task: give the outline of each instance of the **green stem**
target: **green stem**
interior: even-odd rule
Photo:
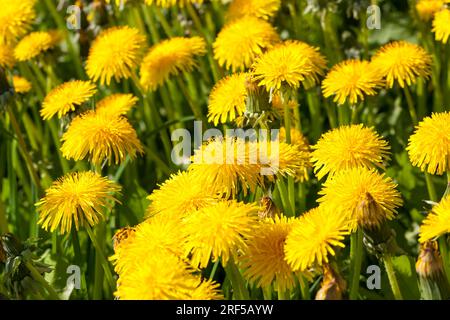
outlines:
[[[217,260],[214,264],[209,277],[209,280],[213,280],[216,272],[218,268],[219,262],[220,264],[220,259],[217,259]]]
[[[1,198],[0,199],[0,235],[3,234],[7,233],[9,232],[7,219],[6,214],[5,206]]]
[[[76,73],[77,71],[77,76],[81,79],[85,78],[82,65],[80,61],[79,55],[76,50],[71,40],[64,20],[60,15],[57,10],[55,6],[55,0],[44,0],[47,7],[51,15],[55,21],[58,27],[59,31],[64,33],[67,46],[69,53],[72,57],[72,61],[75,65]]]
[[[26,144],[19,125],[14,113],[9,104],[7,104],[6,107],[10,120],[17,137],[18,142],[22,152],[21,152],[23,157],[25,161],[32,180],[35,185],[39,191],[39,194],[43,190],[40,181],[36,168],[35,168],[31,158]]]
[[[188,90],[184,82],[178,77],[176,77],[176,79],[177,83],[186,99],[192,111],[196,118],[196,119],[205,121],[206,124],[206,120],[204,116],[200,107],[192,101],[191,95],[190,95]]]
[[[246,287],[245,282],[242,276],[242,275],[233,260],[234,259],[230,259],[225,267],[225,269],[226,273],[230,280],[234,291],[233,297],[237,300],[248,300],[250,299],[248,291]]]
[[[408,86],[404,86],[403,90],[404,90],[405,95],[408,107],[412,121],[414,126],[418,124],[418,119],[414,104],[413,99]]]
[[[391,257],[388,253],[383,256],[383,260],[386,270],[390,284],[393,294],[396,300],[403,300],[403,299],[397,279],[395,273]]]
[[[104,254],[101,246],[98,242],[96,237],[91,227],[87,224],[86,224],[85,228],[93,244],[96,251],[96,257],[98,254],[99,258],[99,263],[103,268],[105,277],[107,281],[110,286],[111,290],[114,290],[115,286],[114,280],[111,271],[109,263]],[[96,268],[98,264],[96,259]]]
[[[163,13],[161,11],[162,9],[155,6],[151,6],[153,7],[153,11],[158,19],[164,31],[169,38],[173,37],[173,33],[172,33],[170,25],[167,20]]]
[[[47,291],[51,300],[59,300],[58,294],[56,292],[36,269],[30,262],[26,261],[25,260],[25,265],[28,269],[30,272],[33,279],[41,284]]]
[[[445,234],[438,239],[439,246],[439,250],[442,258],[444,269],[447,279],[450,279],[450,268],[449,253],[447,241],[447,235]]]
[[[425,176],[428,193],[431,201],[436,202],[438,201],[438,199],[435,187],[433,181],[432,182],[432,177],[429,173],[425,172]]]
[[[305,281],[305,278],[301,275],[299,275],[299,279],[300,287],[302,298],[304,300],[311,300],[311,297],[309,289],[309,285],[307,281]]]
[[[351,281],[350,292],[349,296],[350,300],[354,300],[358,299],[359,284],[361,268],[363,251],[363,233],[361,229],[362,228],[358,228],[356,232],[351,235],[350,253],[350,257],[352,265]]]

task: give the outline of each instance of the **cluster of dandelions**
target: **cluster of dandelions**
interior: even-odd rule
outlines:
[[[218,65],[230,73],[217,82],[210,92],[207,118],[213,125],[230,124],[265,129],[276,126],[281,127],[278,145],[239,139],[211,139],[197,149],[187,170],[173,174],[147,197],[150,202],[145,220],[137,225],[118,230],[114,238],[114,254],[110,259],[118,276],[115,296],[121,299],[223,299],[221,284],[202,275],[210,267],[215,272],[220,264],[229,278],[237,298],[249,298],[245,288],[247,282],[263,290],[264,298],[289,298],[298,285],[304,290],[319,273],[324,275],[316,299],[339,299],[347,295],[347,285],[352,299],[357,295],[360,266],[355,263],[353,272],[357,275],[348,285],[341,275],[343,248],[350,242],[356,253],[362,233],[367,243],[391,270],[392,239],[387,222],[394,219],[403,202],[395,182],[385,173],[390,161],[390,145],[373,127],[356,123],[337,127],[325,132],[315,144],[310,145],[301,129],[296,96],[319,85],[324,98],[332,97],[338,108],[351,107],[355,112],[368,96],[376,96],[381,89],[390,89],[397,85],[406,91],[420,78],[430,78],[432,56],[418,45],[402,41],[391,42],[380,48],[370,60],[344,60],[327,71],[327,61],[318,48],[298,40],[282,40],[271,19],[281,7],[281,0],[252,1],[233,0],[226,15],[226,23],[209,48],[206,39],[198,36],[169,38],[150,46],[147,38],[136,27],[118,26],[101,31],[91,45],[85,65],[85,72],[89,80],[75,80],[55,85],[44,97],[40,111],[43,120],[63,119],[66,124],[59,151],[65,159],[77,161],[87,160],[95,170],[68,173],[54,182],[36,205],[39,215],[38,223],[46,230],[63,233],[76,232],[85,227],[92,236],[91,228],[105,221],[119,199],[121,188],[117,181],[101,175],[105,165],[119,165],[144,153],[145,148],[127,116],[140,99],[131,94],[113,93],[94,103],[99,87],[130,79],[139,91],[141,101],[172,78],[177,79],[198,67],[200,58],[210,50]],[[31,32],[35,0],[24,0],[20,4],[6,5],[7,10],[0,13],[0,66],[12,69],[17,62],[46,63],[44,57],[57,49],[62,36],[53,30]],[[442,174],[450,171],[450,113],[436,113],[419,123],[413,105],[408,105],[414,124],[418,123],[407,148],[411,163],[429,174]],[[434,205],[421,227],[419,237],[424,249],[435,248],[435,240],[450,231],[450,199],[446,197]],[[443,1],[419,1],[416,10],[424,20],[433,18],[432,26],[437,40],[446,43],[450,32],[448,22],[450,14]],[[306,181],[313,175],[322,183],[316,207],[305,212],[295,212],[294,184]],[[146,4],[166,7],[198,3],[203,1],[150,1]],[[17,75],[12,79],[16,92],[29,92],[31,84]],[[395,298],[401,298],[396,279],[389,275]],[[423,271],[429,269],[424,257],[417,262]],[[283,209],[276,205],[272,194],[279,194]]]

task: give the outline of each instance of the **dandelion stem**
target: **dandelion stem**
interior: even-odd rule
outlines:
[[[202,113],[202,111],[200,107],[192,101],[190,94],[184,82],[178,77],[176,77],[176,79],[177,83],[186,99],[192,111],[196,118],[197,119],[202,120],[206,122]]]
[[[438,199],[435,187],[433,182],[432,177],[429,173],[425,172],[425,176],[428,193],[431,201],[437,202],[438,200]]]
[[[8,226],[8,222],[7,220],[5,206],[1,198],[0,199],[0,234],[4,234],[9,232]]]
[[[59,31],[64,33],[67,46],[69,53],[72,57],[72,60],[75,64],[75,68],[77,75],[80,79],[84,78],[83,68],[79,58],[79,54],[77,53],[75,48],[70,38],[69,31],[68,33],[66,25],[63,19],[57,11],[53,0],[44,0],[49,10],[51,15],[55,21],[58,27]]]
[[[399,286],[395,273],[391,257],[388,253],[383,256],[383,260],[386,270],[390,284],[393,294],[396,300],[403,300],[403,299]]]
[[[37,171],[33,164],[32,160],[23,136],[19,125],[14,113],[9,103],[7,102],[6,107],[10,120],[17,137],[18,142],[22,152],[21,152],[26,164],[32,180],[35,185],[40,193],[42,190],[42,188]]]
[[[98,242],[92,229],[87,223],[85,227],[85,228],[93,244],[96,251],[96,256],[98,255],[99,259],[99,263],[97,263],[97,258],[96,261],[96,271],[99,264],[100,265],[102,266],[104,270],[104,274],[107,281],[110,286],[111,290],[114,290],[115,286],[114,280],[109,265],[109,263],[104,254],[102,248]]]
[[[361,266],[362,262],[363,248],[363,232],[359,227],[356,232],[351,235],[350,254],[350,258],[352,263],[352,267],[350,292],[349,296],[350,300],[356,300],[358,297],[359,285]]]
[[[24,261],[25,266],[27,267],[31,274],[32,278],[41,284],[47,291],[51,300],[59,300],[58,294],[56,292],[49,284],[39,272],[29,261]]]
[[[233,296],[235,300],[248,300],[250,299],[249,294],[244,281],[240,272],[233,260],[232,257],[228,262],[225,268],[227,275],[229,278],[233,288],[234,292]]]
[[[303,301],[304,300],[309,300],[311,299],[308,282],[306,281],[302,275],[300,275],[299,278],[300,288]]]
[[[209,280],[213,280],[216,272],[218,268],[219,262],[220,264],[220,259],[217,259],[214,264],[209,277]]]
[[[166,18],[162,12],[161,11],[162,9],[155,6],[150,6],[153,8],[153,12],[154,12],[162,27],[164,31],[169,38],[173,37],[173,33],[172,32],[169,24]]]
[[[414,104],[412,96],[408,87],[409,86],[404,86],[403,90],[404,90],[405,95],[408,107],[412,121],[414,126],[417,125],[418,121],[418,119]]]

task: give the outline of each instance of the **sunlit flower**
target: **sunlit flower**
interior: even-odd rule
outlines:
[[[44,31],[37,31],[29,34],[19,41],[14,50],[14,55],[17,61],[27,61],[32,59],[44,52],[54,47],[58,42],[60,38],[59,34],[55,31],[46,32]]]
[[[215,191],[214,185],[209,186],[198,182],[191,171],[186,172],[179,172],[170,176],[170,178],[160,185],[159,189],[154,190],[147,198],[151,203],[147,210],[150,215],[161,213],[179,214],[181,217],[191,212],[212,204],[218,201],[218,197]]]
[[[239,73],[228,76],[221,80],[215,85],[210,94],[208,108],[209,109],[208,116],[208,120],[216,125],[220,123],[226,123],[234,120],[238,117],[243,115],[246,107],[247,94],[246,83],[246,79],[250,76],[246,73]]]
[[[329,261],[328,255],[335,255],[335,251],[334,247],[344,247],[343,239],[350,233],[347,219],[345,217],[327,209],[322,206],[311,210],[303,215],[294,223],[290,232],[287,237],[285,247],[285,252],[286,260],[292,269],[296,271],[298,270],[303,271],[315,265],[321,265]]]
[[[435,33],[435,37],[437,41],[441,41],[442,43],[446,44],[450,35],[450,9],[444,9],[443,11],[437,12],[433,21],[433,27],[432,31]]]
[[[127,27],[129,26],[119,26],[110,28],[102,32],[94,41],[90,49],[88,59],[86,65],[86,71],[89,77],[94,81],[99,80],[101,84],[110,84],[112,77],[117,81],[123,78],[128,79],[140,61],[142,57],[146,40],[144,36],[139,33],[138,29]]]
[[[445,2],[444,0],[418,0],[415,7],[420,18],[425,21],[430,21],[428,20],[432,19],[436,12],[440,11],[443,7]]]
[[[13,76],[13,83],[14,91],[17,93],[26,93],[30,91],[32,87],[31,83],[25,78],[18,76]]]
[[[54,182],[50,188],[46,190],[45,196],[36,204],[40,216],[38,222],[43,228],[52,232],[58,228],[63,233],[70,232],[73,223],[77,231],[81,227],[88,225],[93,226],[103,219],[107,211],[111,210],[113,203],[117,201],[113,195],[121,190],[121,187],[114,182],[93,172],[89,171],[88,172],[70,173]]]
[[[218,289],[218,285],[210,281],[204,280],[198,275],[193,274],[193,270],[184,262],[174,256],[158,254],[151,254],[146,256],[138,257],[140,263],[136,264],[135,268],[124,274],[119,278],[117,290],[114,295],[121,300],[195,300],[199,299],[204,300],[220,299],[221,297]]]
[[[124,242],[115,249],[115,255],[109,259],[113,261],[115,270],[119,275],[123,275],[136,268],[144,257],[153,255],[164,256],[171,255],[180,258],[184,255],[186,248],[185,246],[187,234],[184,227],[184,223],[180,215],[172,214],[158,214],[146,220],[135,227],[131,238]]]
[[[14,65],[15,64],[14,51],[12,47],[6,44],[4,44],[0,43],[0,67],[8,69],[11,69]]]
[[[131,94],[114,94],[100,100],[96,105],[96,113],[103,113],[111,115],[118,115],[116,116],[126,115],[128,111],[132,109],[139,99]]]
[[[294,177],[298,181],[303,181],[308,179],[308,171],[312,166],[310,161],[311,159],[311,154],[308,150],[300,148],[296,145],[283,142],[276,143],[272,143],[270,141],[261,141],[257,143],[257,147],[259,159],[259,162],[265,176],[271,181],[275,174],[278,177],[288,177],[286,176]]]
[[[206,267],[211,259],[216,262],[220,257],[224,267],[230,259],[235,258],[238,251],[244,249],[246,245],[245,240],[251,236],[258,220],[258,206],[251,204],[246,204],[234,201],[221,201],[214,205],[203,208],[193,213],[186,218],[187,246],[187,252],[191,257],[191,262],[193,266]]]
[[[352,105],[354,105],[359,101],[363,101],[366,95],[376,95],[376,89],[381,87],[384,83],[382,74],[367,61],[355,60],[346,60],[334,66],[327,75],[322,84],[323,94],[326,98],[334,95],[334,101],[342,105],[347,101]]]
[[[396,208],[402,205],[402,200],[400,194],[396,189],[397,185],[393,182],[391,178],[379,173],[374,169],[368,169],[361,167],[340,171],[324,183],[323,188],[319,193],[322,197],[317,201],[334,212],[342,215],[353,221],[352,226],[353,230],[359,225],[367,229],[376,229],[386,220],[392,220],[397,212]]]
[[[429,240],[433,240],[445,234],[450,232],[450,196],[446,196],[440,203],[434,206],[431,211],[422,223],[420,230],[419,241],[422,243]]]
[[[319,52],[317,48],[312,47],[307,44],[300,41],[287,41],[272,48],[256,60],[254,67],[254,75],[260,86],[265,86],[268,91],[276,89],[280,89],[283,84],[293,88],[299,88],[302,83],[306,88],[311,86],[318,82],[319,76],[323,75],[326,64],[326,60]]]
[[[384,168],[384,164],[389,158],[389,144],[377,134],[374,129],[365,127],[361,124],[357,125],[343,126],[327,132],[322,135],[316,145],[312,146],[312,162],[314,162],[314,172],[319,179],[321,179],[328,174],[332,176],[341,170],[359,167],[371,168],[376,167]]]
[[[278,291],[284,292],[293,288],[296,284],[297,275],[292,270],[285,260],[284,244],[289,233],[291,231],[294,219],[282,216],[281,218],[277,217],[274,219],[266,219],[258,225],[253,235],[247,240],[248,246],[239,259],[244,270],[244,275],[251,283],[255,283],[257,287],[269,288],[273,287]]]
[[[374,67],[379,69],[385,78],[386,76],[387,87],[392,88],[396,80],[402,89],[406,85],[410,86],[412,84],[416,82],[417,77],[421,77],[428,78],[431,72],[432,57],[421,47],[405,41],[394,41],[380,48],[372,60]]]
[[[95,85],[88,81],[83,81],[77,80],[64,83],[50,91],[45,98],[42,104],[42,108],[39,112],[44,120],[48,120],[57,114],[59,119],[70,111],[74,111],[76,107],[88,101],[97,91]]]
[[[146,5],[155,5],[160,7],[167,8],[172,7],[177,5],[181,7],[183,7],[187,4],[202,4],[204,0],[145,0]]]
[[[228,24],[220,31],[213,45],[214,49],[214,57],[219,63],[222,66],[233,71],[242,70],[251,66],[256,57],[260,56],[266,49],[270,48],[273,44],[279,40],[276,30],[266,21],[253,17],[244,17]]]
[[[206,185],[213,185],[217,187],[217,191],[227,197],[231,196],[234,197],[241,189],[246,196],[248,189],[251,192],[255,191],[256,187],[262,183],[262,179],[260,175],[260,166],[258,162],[257,151],[257,147],[252,147],[242,139],[233,139],[228,137],[223,139],[216,139],[204,144],[196,150],[192,160],[193,162],[188,169],[192,172],[194,178],[198,183]]]
[[[298,130],[293,127],[290,131],[290,138],[291,142],[290,145],[294,146],[298,151],[297,161],[298,159],[301,163],[297,169],[295,175],[298,181],[308,180],[308,170],[312,168],[311,155],[311,149],[306,137]],[[281,127],[279,134],[279,140],[282,142],[286,142],[286,131],[284,127]]]
[[[36,16],[34,6],[37,0],[26,0],[20,1],[4,0],[0,0],[0,17],[0,42],[5,42],[10,43],[27,33]]]
[[[431,117],[427,117],[422,120],[416,128],[416,130],[413,135],[411,135],[407,149],[410,160],[414,166],[418,167],[423,171],[433,174],[441,175],[450,169],[450,112],[445,112],[441,113],[434,113]]]
[[[148,90],[154,91],[167,80],[171,75],[174,76],[180,73],[192,71],[197,64],[195,60],[196,56],[203,56],[206,52],[206,43],[204,39],[200,37],[185,38],[183,37],[174,37],[163,41],[150,48],[143,61],[140,68],[140,82],[143,87]]]
[[[71,123],[68,129],[63,136],[61,150],[63,156],[68,159],[81,160],[87,157],[92,164],[101,165],[105,160],[109,163],[119,164],[123,162],[127,156],[133,159],[138,153],[143,154],[143,147],[138,138],[137,133],[125,117],[119,117],[115,115],[109,115],[92,111],[88,111],[75,118]]]
[[[228,9],[227,15],[227,19],[232,20],[241,18],[247,16],[253,16],[267,20],[272,17],[277,13],[280,8],[281,4],[281,0],[233,0],[230,5]]]

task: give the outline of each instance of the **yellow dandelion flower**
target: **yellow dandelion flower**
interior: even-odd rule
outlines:
[[[280,8],[281,4],[281,0],[233,0],[229,7],[226,15],[228,20],[232,20],[237,19],[248,16],[252,16],[263,19],[267,20],[272,17],[277,13]]]
[[[416,128],[415,132],[409,139],[409,143],[407,149],[411,163],[425,172],[441,175],[450,169],[450,112],[444,112],[442,113],[433,113],[431,117],[427,117],[423,119]]]
[[[130,110],[131,110],[138,100],[139,99],[131,94],[114,94],[99,101],[96,105],[96,113],[102,113],[119,116],[124,115]]]
[[[88,101],[97,91],[95,86],[89,81],[83,81],[77,80],[64,83],[50,91],[45,98],[42,104],[40,114],[45,121],[57,114],[59,119],[70,111],[74,111],[76,107]]]
[[[203,0],[145,0],[146,5],[154,5],[165,8],[169,8],[177,5],[181,7],[183,7],[187,4],[201,4],[205,1]]]
[[[140,70],[140,82],[143,87],[148,90],[154,91],[168,79],[171,75],[174,76],[180,73],[192,71],[197,64],[195,60],[195,56],[203,56],[206,52],[206,43],[204,39],[200,37],[185,38],[183,37],[174,37],[163,41],[150,48],[141,65]]]
[[[443,7],[446,1],[442,0],[418,0],[415,7],[420,18],[421,19],[425,21],[428,21],[432,19],[436,12],[440,11]]]
[[[295,147],[297,150],[297,154],[296,158],[298,166],[296,168],[294,177],[295,177],[297,181],[301,181],[308,180],[308,171],[312,168],[311,155],[311,149],[307,139],[298,129],[292,128],[290,135],[291,141],[290,145]],[[279,134],[279,140],[282,142],[286,142],[286,131],[284,127],[281,127]]]
[[[381,138],[374,129],[365,127],[361,124],[356,125],[343,126],[324,133],[319,140],[316,145],[312,146],[312,161],[314,164],[314,172],[318,179],[321,179],[328,174],[332,176],[336,173],[342,170],[359,167],[373,168],[374,167],[384,168],[384,163],[390,159],[388,142]]]
[[[435,33],[435,37],[437,41],[441,41],[442,43],[446,44],[450,35],[450,10],[448,9],[444,9],[436,14],[434,19],[432,23],[433,27],[432,31]]]
[[[34,20],[36,15],[34,7],[36,0],[13,1],[9,0],[0,0],[0,6],[2,9],[0,12],[0,42],[4,42],[9,43],[13,42],[18,38],[26,34]]]
[[[233,71],[240,70],[250,67],[257,57],[261,55],[265,50],[271,47],[275,42],[279,41],[279,37],[276,31],[271,24],[266,21],[253,17],[244,17],[227,24],[219,33],[213,45],[214,51],[214,57],[218,62],[222,66]]]
[[[341,171],[335,174],[332,179],[329,179],[324,183],[323,188],[319,193],[322,197],[317,201],[334,212],[339,212],[353,221],[352,225],[352,229],[356,228],[358,224],[367,229],[376,229],[386,220],[392,220],[397,212],[395,209],[403,204],[400,194],[396,189],[397,185],[393,182],[391,178],[379,173],[374,169],[369,169],[358,167]]]
[[[36,57],[42,53],[51,49],[57,44],[60,38],[58,33],[55,31],[46,32],[44,31],[37,31],[29,34],[19,41],[14,50],[14,56],[17,61],[28,61]]]
[[[4,44],[0,43],[0,67],[4,68],[9,69],[13,68],[14,64],[15,64],[14,51],[12,47],[6,44]]]
[[[145,36],[141,35],[137,29],[125,26],[110,28],[102,32],[94,41],[90,49],[88,59],[86,65],[86,71],[89,77],[94,81],[99,80],[101,84],[110,84],[112,77],[117,81],[123,78],[126,79],[130,77],[132,73],[139,63],[142,57],[146,41]]]
[[[327,75],[322,84],[323,95],[327,98],[334,95],[335,96],[333,101],[342,105],[347,101],[352,105],[364,100],[365,95],[376,96],[376,89],[380,88],[384,83],[382,74],[367,61],[355,60],[346,60],[334,66]]]
[[[281,216],[274,219],[267,219],[258,225],[253,235],[247,241],[248,245],[242,255],[239,259],[244,270],[244,275],[252,284],[256,283],[257,287],[268,288],[274,287],[276,291],[284,292],[293,288],[296,284],[297,275],[292,270],[285,260],[284,245],[287,237],[293,226],[294,219]]]
[[[258,206],[234,201],[221,201],[214,205],[203,208],[193,213],[186,218],[186,231],[188,235],[186,245],[187,250],[186,253],[191,256],[191,262],[194,267],[198,267],[206,268],[210,260],[216,261],[220,258],[224,267],[230,259],[235,258],[238,251],[244,249],[246,245],[245,240],[251,236],[258,221]]]
[[[133,269],[120,276],[115,296],[122,300],[188,300],[201,299],[208,300],[221,298],[217,284],[209,281],[202,281],[201,277],[193,274],[193,270],[185,263],[172,255],[152,254],[145,256],[138,256],[134,258],[140,260]]]
[[[187,233],[184,230],[184,224],[180,216],[173,214],[158,214],[146,220],[135,227],[135,231],[130,239],[126,241],[115,250],[115,255],[109,259],[114,260],[115,270],[119,275],[123,275],[136,267],[140,262],[140,258],[153,255],[171,255],[180,258],[184,255],[186,248],[185,246]]]
[[[257,145],[260,166],[266,170],[265,175],[269,180],[273,180],[274,176],[283,177],[292,176],[298,181],[303,181],[308,179],[308,169],[312,167],[310,160],[311,156],[310,152],[301,149],[297,146],[292,144],[288,144],[284,142],[279,142],[278,145],[270,142],[259,141]]]
[[[194,161],[189,167],[196,182],[205,185],[212,185],[217,187],[217,192],[227,197],[231,196],[234,197],[241,189],[246,196],[248,189],[251,192],[255,191],[257,185],[262,184],[262,179],[260,175],[260,166],[258,162],[257,149],[254,145],[251,146],[242,139],[233,139],[229,137],[222,139],[216,139],[204,144],[196,150],[192,160]]]
[[[121,187],[114,182],[93,172],[89,172],[70,173],[54,182],[50,188],[46,190],[45,196],[36,204],[40,216],[38,222],[43,228],[52,232],[59,227],[61,233],[69,233],[74,223],[76,230],[86,225],[93,226],[103,219],[107,211],[111,210],[114,202],[117,202],[113,195],[121,190]]]
[[[423,48],[417,45],[403,41],[394,41],[380,48],[372,60],[374,67],[379,69],[385,78],[386,76],[387,87],[392,88],[396,80],[402,89],[406,85],[410,86],[411,84],[415,83],[417,77],[421,77],[428,78],[431,72],[432,58]]]
[[[128,154],[133,160],[138,153],[143,154],[143,147],[137,136],[137,133],[125,117],[118,117],[114,115],[109,115],[92,111],[88,111],[75,118],[71,123],[68,129],[63,136],[61,150],[63,156],[68,159],[81,160],[88,157],[89,161],[96,165],[100,165],[107,160],[109,164],[119,164],[123,162]]]
[[[445,198],[440,201],[437,205],[433,206],[431,211],[422,223],[420,228],[419,241],[423,243],[430,240],[433,240],[447,233],[450,233],[450,196],[446,196]]]
[[[303,134],[303,133],[295,128],[291,128],[290,133],[290,144],[294,145],[301,149],[302,150],[307,151],[311,150],[307,139]],[[283,142],[287,142],[286,139],[286,128],[282,127],[279,132],[279,141]]]
[[[17,93],[26,93],[30,91],[32,87],[31,83],[25,78],[18,76],[13,76],[13,83],[14,91]]]
[[[274,111],[280,118],[284,118],[285,114],[285,105],[287,102],[287,107],[289,115],[293,121],[297,121],[299,120],[295,117],[294,110],[299,107],[298,103],[297,101],[293,99],[289,100],[286,102],[279,93],[274,93],[272,97],[271,105]]]
[[[215,85],[210,94],[208,108],[209,109],[208,116],[208,121],[213,122],[215,126],[221,123],[227,123],[228,121],[232,121],[244,114],[246,107],[247,94],[246,84],[246,80],[249,74],[245,73],[239,73],[228,76],[221,80]]]
[[[348,220],[342,216],[321,206],[307,212],[303,215],[294,223],[290,232],[287,237],[285,247],[285,258],[287,262],[294,271],[304,271],[316,264],[321,266],[324,263],[328,263],[329,259],[329,255],[335,256],[335,251],[334,247],[345,247],[343,241],[346,235],[350,234]]]
[[[280,89],[283,84],[293,88],[299,88],[302,83],[307,88],[318,82],[318,78],[323,75],[326,67],[326,59],[319,53],[318,49],[300,41],[287,41],[274,47],[257,59],[253,68],[254,75],[260,86],[265,86],[268,91],[276,89]]]
[[[199,209],[217,202],[218,198],[217,194],[214,190],[214,185],[209,186],[197,182],[191,171],[185,172],[181,172],[171,175],[169,179],[162,184],[159,189],[153,191],[147,198],[151,203],[146,212],[151,215],[162,213],[178,214],[182,216]]]

